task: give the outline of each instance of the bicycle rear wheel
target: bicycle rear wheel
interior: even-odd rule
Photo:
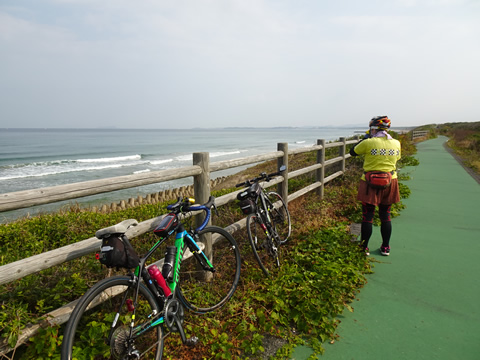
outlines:
[[[236,242],[232,235],[222,228],[214,226],[209,226],[198,233],[201,237],[212,238],[212,257],[209,259],[215,270],[214,272],[209,271],[200,266],[196,258],[193,256],[182,261],[179,273],[180,279],[177,295],[188,310],[198,313],[204,313],[212,311],[224,305],[233,295],[239,282],[241,266],[241,261],[240,252]]]
[[[289,238],[291,234],[291,220],[289,212],[286,204],[282,197],[278,193],[274,192],[269,192],[266,194],[268,207],[270,210],[270,215],[274,224],[275,229],[279,237],[280,244],[286,243]]]
[[[127,352],[128,347],[127,343],[131,341],[140,355],[140,359],[161,359],[163,354],[163,330],[162,325],[144,333],[134,340],[129,337],[129,327],[133,312],[131,312],[135,298],[136,287],[132,285],[131,278],[126,276],[117,276],[101,280],[85,293],[76,306],[67,324],[64,334],[61,356],[61,360],[82,359],[125,359],[134,357],[128,357]],[[148,321],[152,317],[162,311],[148,288],[142,283],[140,287],[135,312],[135,327]]]
[[[272,233],[268,236],[266,232],[266,227],[264,223],[256,213],[248,215],[246,224],[248,237],[254,254],[260,267],[265,275],[269,277],[269,273],[280,267],[281,255],[281,250],[279,246],[272,241]]]

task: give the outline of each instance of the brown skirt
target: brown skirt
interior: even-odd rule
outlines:
[[[357,199],[362,202],[378,206],[380,204],[385,205],[389,205],[400,201],[400,196],[399,192],[398,179],[393,179],[390,186],[385,189],[374,189],[370,188],[365,180],[360,180],[358,188],[358,192]]]

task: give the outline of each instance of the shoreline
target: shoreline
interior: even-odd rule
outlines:
[[[175,201],[179,195],[183,197],[188,196],[193,197],[193,185],[184,185],[182,186],[171,187],[152,193],[147,193],[139,194],[138,188],[132,188],[135,195],[126,196],[120,199],[114,196],[108,196],[109,193],[94,195],[97,199],[88,199],[89,197],[80,198],[76,200],[61,201],[54,203],[0,213],[0,225],[3,225],[27,218],[64,211],[68,211],[68,207],[77,207],[82,211],[86,211],[103,213],[123,210],[129,208],[145,204],[154,204],[166,201]],[[259,165],[253,165],[233,173],[229,175],[221,176],[211,180],[211,190],[216,191],[232,187],[236,184],[247,179],[252,173],[251,169]],[[127,192],[130,190],[123,190]]]

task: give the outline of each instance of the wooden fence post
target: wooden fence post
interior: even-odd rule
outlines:
[[[277,166],[278,170],[283,165],[287,168],[283,171],[281,175],[284,177],[284,181],[278,184],[277,189],[278,192],[288,206],[288,143],[278,143],[277,146],[277,150],[279,151],[283,151],[284,154],[283,157],[279,157],[277,160]]]
[[[210,173],[209,169],[210,163],[209,152],[202,152],[200,153],[193,153],[193,165],[199,166],[202,170],[201,174],[194,176],[194,196],[197,204],[203,204],[207,202],[210,196]],[[205,245],[204,253],[211,259],[212,249],[212,238],[202,238],[201,240]],[[195,221],[196,227],[201,226],[203,214],[195,217]]]
[[[321,186],[317,188],[317,195],[319,195],[322,199],[324,195],[324,188],[325,166],[325,140],[323,139],[318,139],[317,141],[317,145],[321,145],[322,149],[318,150],[317,153],[317,163],[322,164],[321,168],[316,170],[316,181],[321,183]]]
[[[340,146],[339,149],[339,157],[340,155],[343,159],[341,163],[341,170],[345,175],[346,159],[345,161],[346,147],[346,138],[344,137],[340,137],[340,142],[343,142],[343,146]]]

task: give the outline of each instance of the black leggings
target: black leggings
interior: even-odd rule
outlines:
[[[375,211],[375,205],[364,203],[362,203],[362,207],[363,217],[361,229],[361,238],[363,246],[367,247],[370,238],[372,234],[373,219]],[[382,246],[388,247],[389,245],[392,229],[390,214],[391,210],[391,205],[385,205],[379,204],[379,217],[381,221],[381,226]]]

